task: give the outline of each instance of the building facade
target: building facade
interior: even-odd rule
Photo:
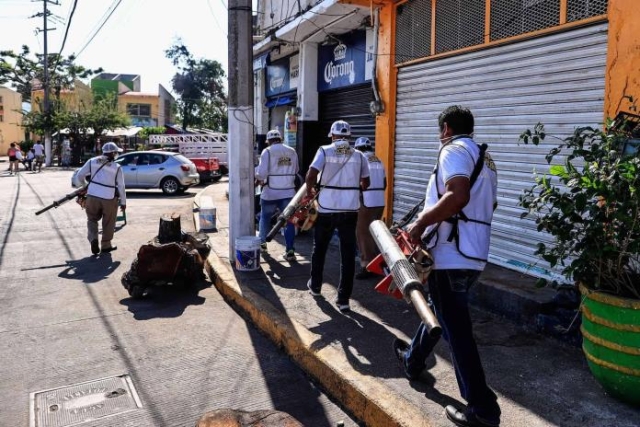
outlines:
[[[102,73],[91,80],[91,87],[95,95],[104,96],[110,93],[116,97],[119,110],[127,114],[130,118],[133,126],[146,127],[155,127],[174,123],[175,100],[171,93],[161,85],[158,85],[158,93],[141,93],[141,76],[130,74]]]
[[[0,155],[5,155],[11,143],[16,142],[18,143],[25,139],[25,133],[22,127],[22,98],[21,94],[7,87],[0,86]]]
[[[476,117],[475,139],[488,144],[499,173],[499,206],[495,214],[490,257],[493,263],[541,277],[556,277],[554,272],[533,254],[538,244],[548,242],[549,237],[537,232],[533,219],[520,219],[519,195],[534,184],[534,174],[549,171],[545,156],[553,144],[553,137],[537,147],[519,143],[519,134],[539,122],[544,123],[548,134],[564,138],[580,125],[601,126],[607,116],[613,118],[620,112],[637,112],[635,102],[640,96],[640,20],[636,0],[466,0],[344,1],[332,0],[300,2],[300,7],[286,10],[280,1],[264,0],[258,6],[258,31],[254,45],[255,101],[257,134],[279,124],[280,113],[274,109],[271,84],[279,78],[269,78],[269,66],[277,65],[282,52],[298,64],[296,85],[275,98],[275,103],[285,102],[297,112],[297,146],[305,170],[317,145],[324,142],[326,123],[337,117],[350,121],[350,114],[359,115],[358,105],[368,104],[375,131],[376,152],[388,168],[387,218],[400,218],[422,198],[439,149],[437,114],[451,103],[469,106]],[[358,31],[365,31],[365,55],[371,58],[370,92],[358,102],[358,77],[344,61],[344,49],[364,49],[352,41]],[[329,62],[329,76],[346,77],[350,85],[329,90],[323,84],[323,74]],[[333,43],[334,52],[325,51]]]

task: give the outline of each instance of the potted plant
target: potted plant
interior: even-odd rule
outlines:
[[[598,381],[613,395],[635,405],[640,405],[640,155],[633,142],[640,131],[638,120],[608,120],[604,130],[587,127],[581,127],[550,150],[545,159],[550,165],[549,175],[537,175],[534,185],[520,196],[519,204],[527,210],[522,216],[533,215],[539,231],[551,234],[554,238],[554,244],[538,244],[536,254],[549,263],[552,268],[558,268],[569,281],[578,285],[583,299],[581,307],[583,347],[590,369]],[[526,130],[520,137],[524,143],[537,145],[547,137],[542,124],[538,123],[533,130]]]

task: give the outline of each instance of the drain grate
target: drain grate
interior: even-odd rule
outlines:
[[[31,393],[30,427],[67,427],[88,421],[118,414],[139,408],[142,406],[136,391],[129,375],[120,375],[91,381],[73,385]]]

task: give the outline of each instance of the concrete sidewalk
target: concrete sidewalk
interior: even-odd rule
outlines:
[[[355,282],[350,313],[343,315],[335,308],[336,285],[339,275],[338,247],[332,247],[327,257],[322,299],[312,297],[305,286],[309,276],[312,236],[308,233],[297,236],[295,245],[298,261],[289,263],[281,260],[284,249],[281,235],[269,244],[269,254],[262,254],[260,269],[252,272],[238,271],[229,263],[228,204],[225,194],[227,179],[204,188],[194,202],[198,207],[202,196],[211,197],[217,210],[217,231],[208,233],[213,250],[207,261],[207,268],[213,282],[225,299],[283,350],[352,415],[368,426],[452,426],[444,415],[444,406],[451,404],[463,405],[445,343],[439,342],[429,368],[418,381],[407,382],[390,347],[395,337],[410,339],[420,320],[410,305],[375,292],[376,279]],[[533,281],[494,266],[483,274],[483,284],[474,291],[474,300],[480,305],[472,310],[475,332],[489,384],[497,393],[502,410],[502,426],[582,426],[640,426],[640,411],[622,404],[609,397],[591,376],[580,348],[532,332],[518,323],[481,309],[498,307],[511,319],[527,323],[539,305],[549,300],[550,293],[531,288]],[[194,213],[196,225],[200,222]]]

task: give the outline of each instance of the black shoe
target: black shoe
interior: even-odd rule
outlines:
[[[111,246],[113,247],[104,248],[102,249],[102,253],[108,253],[117,250],[117,246]]]
[[[354,275],[355,279],[359,280],[363,280],[371,278],[375,276],[376,276],[376,274],[372,272],[367,271],[363,266],[359,272]]]
[[[402,370],[406,378],[411,381],[418,379],[419,375],[412,374],[407,371],[405,361],[405,356],[409,348],[409,344],[402,340],[398,338],[396,338],[393,343],[393,349],[394,353],[400,364]]]
[[[445,409],[445,412],[448,419],[456,425],[462,427],[499,427],[499,421],[491,421],[480,418],[476,415],[468,410],[464,411],[460,411],[452,405],[448,405]]]
[[[336,305],[339,310],[341,313],[345,313],[350,311],[350,307],[348,299],[347,301],[336,301]]]
[[[311,295],[315,297],[322,297],[322,293],[321,295],[320,289],[314,289],[311,284],[311,279],[309,279],[307,283],[307,287]]]
[[[91,241],[91,250],[92,254],[97,255],[100,251],[98,240],[97,239]]]

